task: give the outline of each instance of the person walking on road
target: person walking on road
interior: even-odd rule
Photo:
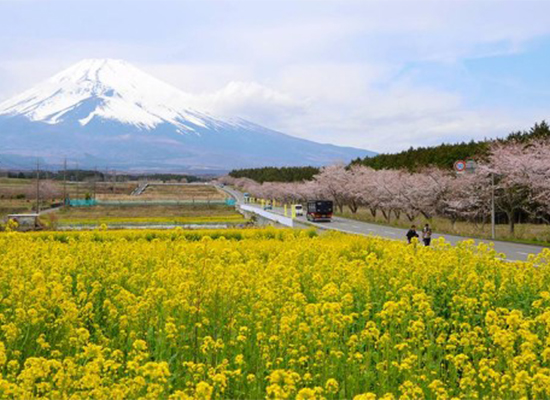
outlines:
[[[426,223],[422,231],[422,238],[425,246],[430,246],[431,241],[432,231],[428,223]]]
[[[414,237],[418,238],[419,236],[416,230],[416,226],[414,225],[412,225],[406,235],[409,245]]]

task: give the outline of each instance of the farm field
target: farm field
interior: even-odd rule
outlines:
[[[67,182],[67,193],[72,198],[85,198],[87,194],[93,197],[94,194],[97,199],[103,199],[105,200],[123,198],[130,195],[134,189],[138,186],[138,182]],[[56,182],[59,188],[63,191],[63,182]]]
[[[68,208],[40,217],[46,227],[53,228],[59,225],[68,225],[137,224],[141,225],[154,224],[210,224],[215,223],[240,224],[248,222],[231,207],[219,204],[159,205],[159,203],[179,200],[203,202],[223,200],[228,196],[211,186],[191,184],[187,185],[152,185],[142,196],[131,196],[132,191],[138,186],[139,182],[69,182],[65,185],[61,181],[41,180],[40,186],[42,210],[49,208],[53,204],[61,202],[65,192],[72,199],[82,199],[95,196],[99,201],[122,202],[120,206],[115,205],[80,208]],[[9,213],[18,213],[35,212],[36,180],[30,179],[0,178],[0,219],[4,219]]]
[[[47,179],[41,179],[40,184],[41,197],[48,199],[62,199],[65,188],[68,195],[73,198],[84,198],[86,194],[106,197],[120,195],[128,195],[137,187],[138,183],[134,182],[67,182],[65,186],[62,181]],[[30,200],[34,200],[36,195],[36,179],[30,179],[6,178],[0,178],[0,198],[5,198],[24,197]]]
[[[36,205],[36,181],[28,179],[6,178],[2,177],[0,180],[0,219],[4,218],[7,214],[14,213],[23,213],[32,212]],[[53,200],[53,198],[49,198],[45,195],[41,202],[41,207],[48,207]]]
[[[226,223],[233,224],[244,223],[248,221],[232,207],[223,205],[168,206],[148,205],[139,205],[137,206],[102,206],[65,208],[51,214],[45,215],[42,220],[47,223],[52,220],[59,225],[69,225],[134,224],[194,224],[217,223]]]
[[[228,196],[211,185],[198,184],[172,185],[164,185],[154,184],[149,186],[139,198],[148,199],[182,200],[224,200]]]
[[[128,197],[138,184],[137,182],[120,182],[116,183],[110,182],[67,182],[66,188],[61,181],[47,180],[40,180],[40,205],[41,209],[48,209],[52,204],[62,202],[65,190],[69,197],[74,198],[83,198],[95,194],[98,199],[111,200],[115,200],[121,197]],[[18,213],[31,212],[35,210],[36,202],[36,180],[32,179],[0,178],[0,219],[11,213]]]
[[[419,398],[550,398],[550,250],[526,263],[509,263],[495,258],[495,252],[486,246],[474,247],[467,241],[454,248],[439,240],[430,248],[380,239],[329,233],[318,236],[314,231],[262,229],[211,231],[132,231],[51,233],[0,233],[0,295],[0,362],[4,368],[0,388],[3,397],[28,398],[166,398],[177,399],[324,398],[328,399]]]
[[[25,186],[32,182],[32,180],[26,179],[10,178],[4,177],[0,177],[0,184],[4,190],[15,189]]]
[[[10,213],[25,213],[32,212],[35,206],[35,202],[30,200],[20,199],[0,199],[0,220]]]

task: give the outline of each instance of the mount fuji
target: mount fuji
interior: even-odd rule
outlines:
[[[62,165],[64,159],[84,167],[110,167],[124,170],[217,171],[245,167],[300,165],[320,166],[340,161],[346,162],[354,158],[375,155],[367,150],[318,143],[284,134],[241,119],[222,119],[188,108],[191,96],[143,72],[124,61],[91,59],[81,61],[33,88],[0,104],[0,168],[6,165],[24,168],[34,164],[37,158],[51,167]]]

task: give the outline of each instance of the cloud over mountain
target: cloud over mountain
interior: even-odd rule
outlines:
[[[185,93],[149,75],[122,60],[88,59],[80,62],[27,91],[0,104],[0,137],[3,143],[0,154],[13,160],[14,155],[26,161],[31,157],[41,157],[48,163],[58,164],[65,158],[89,166],[108,166],[133,169],[199,169],[222,170],[238,167],[274,165],[322,165],[372,154],[365,150],[321,144],[287,135],[258,125],[241,118],[219,118],[193,109],[190,104],[198,105],[202,102],[225,104],[228,97],[241,99],[236,105],[241,110],[251,107],[262,107],[262,98],[271,108],[274,104],[295,109],[296,104],[288,97],[260,86],[237,83],[228,85],[224,90],[201,99]],[[225,115],[232,112],[231,108],[219,106]]]

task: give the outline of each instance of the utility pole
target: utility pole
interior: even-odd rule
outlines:
[[[97,173],[97,167],[94,167],[93,185],[93,197],[94,201],[96,197],[96,191]]]
[[[39,214],[40,212],[40,168],[39,161],[37,158],[36,177],[36,213]]]
[[[63,180],[64,181],[63,186],[63,202],[65,206],[67,199],[67,180],[66,176],[67,172],[67,162],[65,157],[64,161],[64,165]]]
[[[75,178],[76,182],[76,198],[78,201],[80,192],[79,175],[79,165],[77,162],[76,164]]]
[[[494,174],[492,171],[491,176],[491,236],[494,241],[496,237],[495,226],[496,221],[495,220],[495,187]]]
[[[116,189],[117,177],[117,173],[115,169],[113,171],[114,178],[113,187],[113,193],[116,194]]]

